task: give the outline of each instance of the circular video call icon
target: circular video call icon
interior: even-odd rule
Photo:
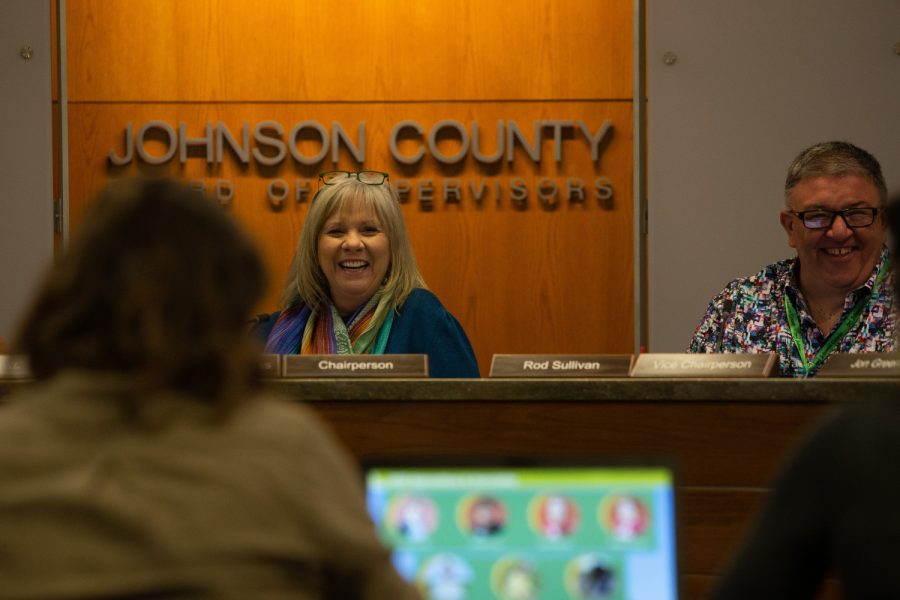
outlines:
[[[617,570],[611,560],[596,553],[586,553],[578,556],[568,563],[565,570],[564,577],[565,588],[570,597],[582,600],[606,600],[614,597],[619,584]]]
[[[581,517],[578,505],[569,497],[562,494],[551,493],[538,496],[529,504],[529,520],[533,529],[543,536],[549,539],[558,539],[566,537],[575,532],[580,524]]]
[[[420,590],[426,600],[465,600],[468,596],[469,588],[474,577],[474,571],[470,564],[462,557],[451,553],[442,553],[427,558],[423,563],[416,578]]]
[[[496,561],[491,570],[491,589],[500,600],[535,600],[540,597],[541,583],[540,575],[535,565],[528,561],[516,556],[507,556]]]
[[[438,511],[433,501],[426,496],[414,495],[403,495],[395,498],[390,502],[388,510],[388,522],[396,535],[410,542],[422,542],[428,539],[438,526]]]
[[[507,524],[508,514],[505,504],[494,496],[475,494],[464,498],[460,503],[457,510],[457,515],[460,528],[474,536],[484,538],[493,537],[503,532]]]
[[[629,495],[613,495],[602,503],[600,509],[600,520],[603,526],[610,535],[621,542],[629,542],[641,537],[648,529],[650,522],[650,513],[644,501],[637,497]]]

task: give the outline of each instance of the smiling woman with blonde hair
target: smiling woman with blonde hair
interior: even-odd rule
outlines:
[[[388,174],[376,171],[331,171],[320,176],[324,186],[314,198],[298,242],[283,294],[281,311],[262,318],[256,327],[256,335],[266,343],[266,351],[275,354],[427,354],[431,377],[479,377],[478,365],[467,336],[459,323],[427,288],[418,269],[397,197],[387,182]]]

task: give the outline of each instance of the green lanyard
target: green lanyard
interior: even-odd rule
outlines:
[[[802,362],[806,375],[823,363],[834,350],[849,330],[855,326],[872,295],[890,269],[890,259],[886,259],[873,285],[872,292],[868,296],[859,300],[839,326],[826,340],[823,345],[813,358],[812,363],[808,361],[803,340],[801,336],[799,320],[797,313],[786,292],[784,296],[784,305],[793,341]]]

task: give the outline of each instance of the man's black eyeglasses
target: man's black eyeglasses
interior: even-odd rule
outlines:
[[[388,178],[390,174],[378,171],[365,170],[356,172],[336,170],[320,173],[319,177],[325,185],[331,185],[350,177],[354,177],[364,184],[373,185],[382,185]]]
[[[815,209],[801,212],[789,211],[792,214],[800,218],[806,228],[813,230],[817,230],[830,228],[838,214],[842,217],[848,228],[857,228],[866,227],[872,224],[880,209],[875,207],[857,207],[836,211],[821,209]]]

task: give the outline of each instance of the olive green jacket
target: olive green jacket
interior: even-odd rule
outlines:
[[[119,376],[70,372],[11,396],[0,409],[0,599],[145,598],[180,598],[413,599],[419,595],[393,571],[387,550],[379,543],[365,508],[362,481],[356,469],[322,421],[305,407],[262,396],[242,404],[227,420],[215,419],[215,410],[197,400],[172,393],[141,397],[141,423],[125,418],[120,401],[128,383]]]

